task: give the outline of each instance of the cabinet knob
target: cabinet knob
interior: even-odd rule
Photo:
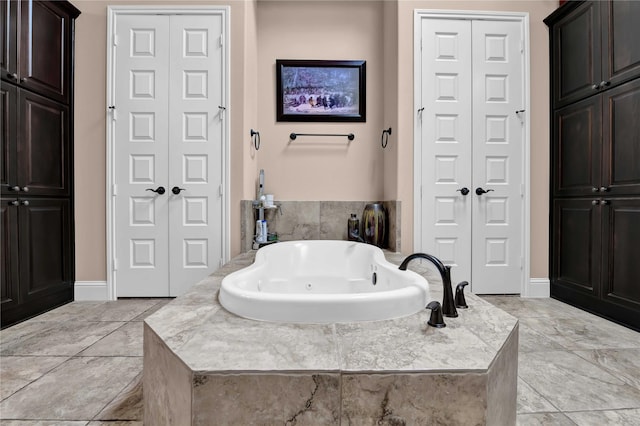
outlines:
[[[29,192],[29,188],[26,186],[22,188],[22,191],[25,192]]]
[[[24,200],[20,203],[25,206],[29,206],[30,202],[28,200]]]
[[[598,200],[592,200],[591,204],[594,205],[594,206],[599,204],[601,202]]]
[[[20,187],[18,186],[13,186],[9,188],[9,190],[18,192],[19,190],[20,192]]]
[[[18,76],[17,73],[12,73],[7,75],[8,78],[13,80],[17,80]]]
[[[18,200],[14,200],[12,201],[8,204],[15,206],[19,205],[19,201]]]
[[[594,83],[593,85],[592,83],[591,89],[594,90],[598,90],[600,87],[600,85],[596,83]]]
[[[599,192],[608,192],[610,188],[608,187],[606,187],[602,186],[601,188],[600,186]]]
[[[603,205],[608,205],[612,203],[608,200],[602,200],[601,203]]]
[[[592,187],[591,192],[599,192],[599,189],[596,187]]]
[[[605,88],[611,85],[610,81],[601,81],[599,85],[599,88]]]

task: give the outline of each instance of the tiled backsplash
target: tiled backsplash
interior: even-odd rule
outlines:
[[[265,217],[268,223],[270,233],[277,232],[280,241],[321,239],[319,240],[347,240],[347,222],[351,214],[355,213],[361,222],[364,206],[373,201],[279,201],[280,209],[269,209],[265,211]],[[393,251],[401,251],[400,222],[400,201],[383,201],[382,203],[387,213],[387,248]],[[241,205],[241,250],[245,252],[251,250],[258,211],[252,207],[252,200],[242,200]]]

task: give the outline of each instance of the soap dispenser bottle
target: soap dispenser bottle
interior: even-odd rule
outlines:
[[[351,241],[358,241],[360,240],[359,231],[359,220],[356,215],[357,214],[351,214],[349,219],[348,220],[348,240]]]

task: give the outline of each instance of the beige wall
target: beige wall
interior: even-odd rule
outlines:
[[[548,33],[541,20],[557,7],[557,0],[521,2],[387,1],[243,1],[239,0],[198,2],[174,0],[170,2],[142,1],[144,5],[230,4],[231,8],[231,212],[231,255],[239,253],[240,237],[240,199],[253,199],[258,169],[265,169],[267,190],[281,200],[352,200],[397,199],[402,201],[402,251],[412,252],[413,231],[413,9],[437,9],[523,11],[530,13],[531,67],[531,277],[548,277],[548,128]],[[76,112],[75,116],[76,276],[77,281],[102,281],[106,279],[105,149],[106,121],[106,9],[109,4],[134,4],[129,1],[72,1],[82,12],[76,24]],[[276,59],[362,59],[367,61],[367,123],[278,123],[275,119],[275,63]],[[292,132],[355,133],[356,139],[349,144],[343,139],[300,139],[290,144],[288,134]],[[259,130],[262,137],[262,148],[257,152],[252,148],[249,132],[251,128]],[[386,150],[380,148],[380,132],[389,126],[394,129]]]
[[[259,126],[262,142],[258,157],[259,168],[265,170],[265,190],[281,200],[376,200],[382,198],[383,166],[382,151],[378,143],[382,127],[384,100],[382,36],[382,5],[380,1],[297,2],[259,1],[258,6],[258,50],[259,84],[256,101],[259,105]],[[275,99],[276,59],[305,59],[366,60],[367,82],[366,123],[304,123],[276,122]],[[355,134],[355,140],[349,143],[346,138],[319,138],[301,137],[290,143],[289,136],[290,132]]]

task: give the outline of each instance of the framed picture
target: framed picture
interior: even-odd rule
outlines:
[[[276,96],[277,110],[277,121],[284,122],[366,122],[366,61],[293,60],[276,60],[277,92]]]

